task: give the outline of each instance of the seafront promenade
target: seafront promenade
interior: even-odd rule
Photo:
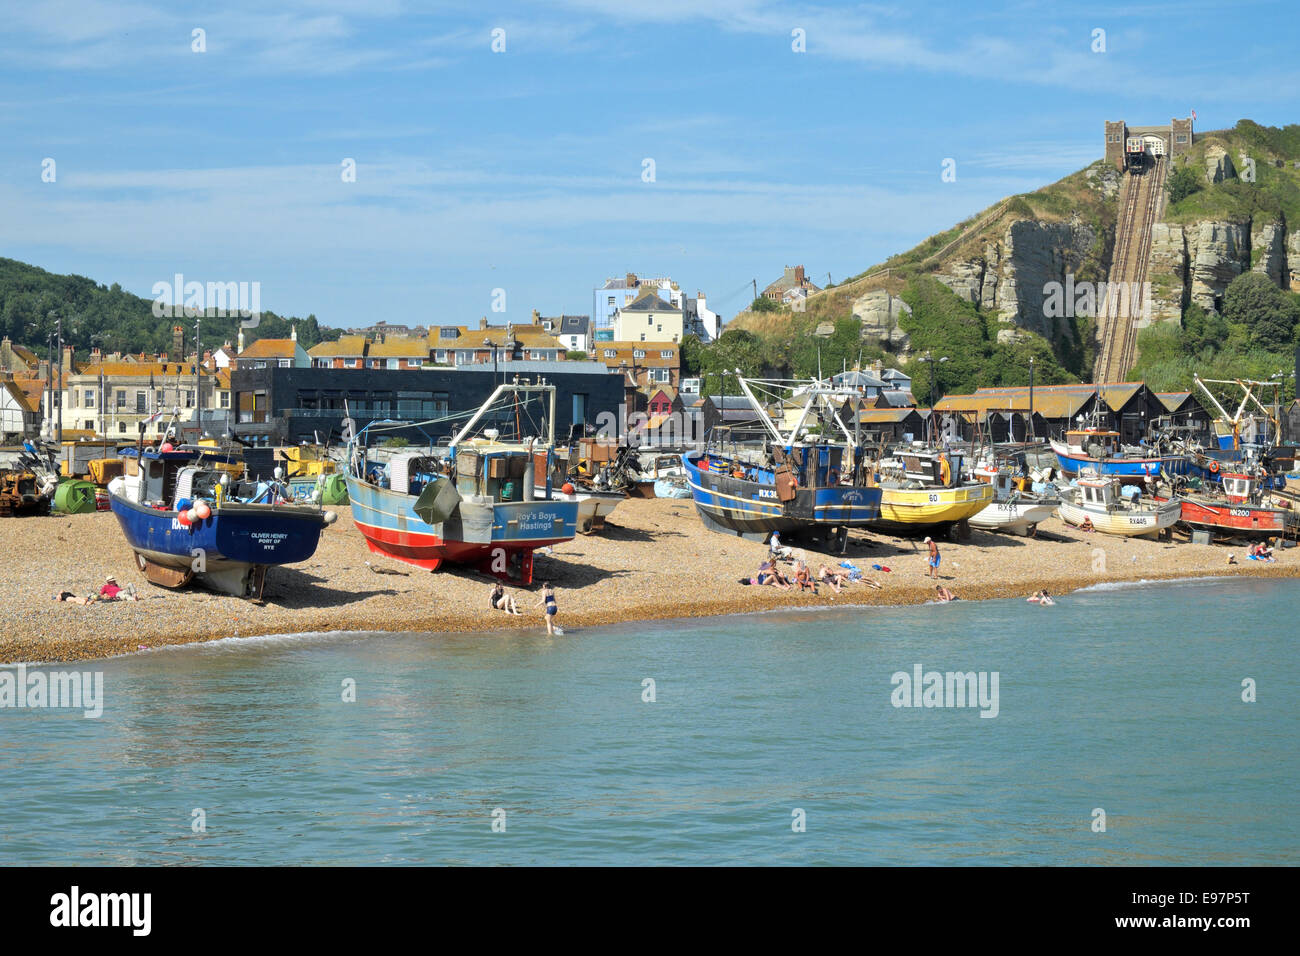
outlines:
[[[701,525],[690,500],[630,499],[620,504],[603,534],[578,538],[536,556],[534,588],[510,587],[524,615],[516,617],[488,609],[489,578],[463,567],[431,574],[369,553],[345,506],[309,562],[268,571],[264,605],[216,594],[197,586],[174,592],[149,585],[135,568],[134,558],[112,513],[5,520],[0,527],[0,662],[80,660],[128,653],[147,648],[227,637],[337,630],[392,631],[480,631],[544,627],[539,601],[541,582],[550,580],[558,592],[561,625],[575,638],[583,627],[617,622],[751,612],[790,607],[863,605],[863,627],[871,628],[871,606],[917,604],[933,600],[935,582],[926,577],[925,547],[918,540],[855,532],[846,555],[832,557],[807,550],[805,557],[815,575],[820,564],[851,560],[881,589],[851,583],[839,596],[823,586],[816,595],[742,584],[766,557],[766,546],[710,532]],[[1300,549],[1278,550],[1276,564],[1248,561],[1243,547],[1127,539],[1080,532],[1052,518],[1033,539],[975,531],[967,542],[943,542],[940,582],[964,600],[1022,597],[1045,587],[1057,596],[1098,583],[1207,576],[1300,576]],[[64,589],[83,595],[98,589],[108,574],[135,584],[143,600],[85,605],[54,602],[51,596]],[[1025,613],[1052,613],[1029,604]],[[891,571],[871,571],[874,563]]]

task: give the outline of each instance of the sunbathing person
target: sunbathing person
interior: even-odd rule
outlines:
[[[514,598],[506,592],[502,583],[498,581],[490,592],[490,608],[497,610],[501,610],[511,614],[517,615],[521,613],[518,609]]]
[[[809,590],[816,594],[816,585],[813,581],[809,570],[806,564],[802,560],[797,562],[794,580],[800,591]]]
[[[820,568],[818,574],[818,580],[827,584],[837,594],[841,592],[844,585],[849,583],[848,576],[823,564]]]
[[[766,561],[761,564],[754,580],[757,585],[772,585],[784,589],[789,589],[790,584],[775,567],[773,562]]]
[[[130,584],[124,589],[117,584],[114,576],[109,575],[100,590],[98,599],[109,601],[133,601],[140,600],[135,591],[134,584]]]

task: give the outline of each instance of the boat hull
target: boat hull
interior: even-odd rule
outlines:
[[[1059,514],[1063,521],[1074,526],[1082,525],[1086,517],[1096,531],[1117,536],[1134,537],[1157,535],[1161,531],[1171,527],[1178,521],[1181,513],[1180,501],[1172,500],[1159,503],[1156,508],[1131,511],[1127,510],[1110,511],[1086,508],[1068,499],[1063,499],[1059,507]]]
[[[911,489],[883,488],[880,516],[871,526],[879,530],[900,534],[911,534],[948,528],[960,521],[969,519],[986,509],[993,499],[994,491],[993,486],[983,483],[977,483],[956,487]]]
[[[180,584],[192,576],[216,590],[247,597],[257,569],[306,561],[315,553],[325,521],[319,510],[291,506],[272,506],[230,503],[214,508],[210,517],[182,525],[178,513],[140,506],[119,495],[109,493],[110,506],[135,554],[159,567],[181,572]]]
[[[1084,471],[1091,471],[1099,475],[1139,479],[1157,479],[1163,471],[1171,475],[1187,475],[1190,468],[1188,458],[1184,455],[1172,455],[1144,458],[1095,458],[1070,451],[1067,445],[1053,439],[1050,444],[1063,472],[1073,478]]]
[[[1014,533],[1023,536],[1028,535],[1041,522],[1052,516],[1057,511],[1058,502],[1045,503],[1037,502],[1010,501],[1000,502],[994,501],[969,519],[971,527],[985,530]]]
[[[1211,501],[1194,497],[1182,498],[1179,522],[1188,528],[1200,530],[1211,530],[1225,537],[1264,538],[1289,535],[1295,530],[1297,518],[1294,512],[1282,509],[1239,503]]]
[[[879,487],[841,486],[796,489],[794,499],[782,502],[774,485],[730,476],[698,468],[699,453],[690,453],[682,458],[694,504],[707,527],[760,541],[775,531],[783,533],[821,529],[826,530],[866,526],[879,516],[881,496]]]
[[[575,497],[571,500],[512,501],[478,505],[463,501],[446,521],[431,525],[414,512],[415,496],[388,490],[348,475],[347,482],[353,520],[372,552],[428,570],[436,570],[445,562],[476,565],[491,575],[531,583],[533,550],[571,540],[577,532],[579,504]]]

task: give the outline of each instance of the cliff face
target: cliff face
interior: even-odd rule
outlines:
[[[1075,218],[1062,222],[1046,222],[1029,218],[1012,221],[1001,237],[988,243],[978,258],[951,263],[936,277],[957,294],[981,309],[996,309],[1001,328],[997,339],[1002,342],[1015,341],[1022,329],[1034,332],[1053,342],[1074,339],[1071,326],[1048,314],[1045,305],[1049,283],[1065,286],[1068,276],[1077,276],[1089,253],[1098,240],[1097,230],[1090,223]]]
[[[1245,221],[1205,220],[1184,225],[1159,223],[1155,226],[1148,262],[1148,276],[1152,285],[1153,321],[1179,321],[1186,306],[1194,302],[1208,311],[1218,311],[1227,285],[1246,270],[1261,272],[1282,288],[1288,288],[1292,263],[1300,262],[1300,230],[1287,234],[1285,222],[1276,221]]]

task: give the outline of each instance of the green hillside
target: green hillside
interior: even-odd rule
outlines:
[[[83,359],[94,346],[106,352],[159,352],[172,346],[172,324],[186,325],[187,343],[191,341],[193,319],[156,318],[152,313],[153,301],[125,291],[116,283],[108,287],[83,276],[55,274],[12,259],[0,258],[0,334],[43,355],[56,323],[50,312],[61,318],[64,343],[72,345],[78,358]],[[314,314],[305,318],[283,317],[263,310],[258,327],[245,330],[246,344],[258,338],[288,337],[292,325],[305,349],[321,341],[336,339],[340,331],[319,326]],[[214,346],[237,338],[240,320],[237,316],[224,318],[203,318],[200,327],[203,341]]]

